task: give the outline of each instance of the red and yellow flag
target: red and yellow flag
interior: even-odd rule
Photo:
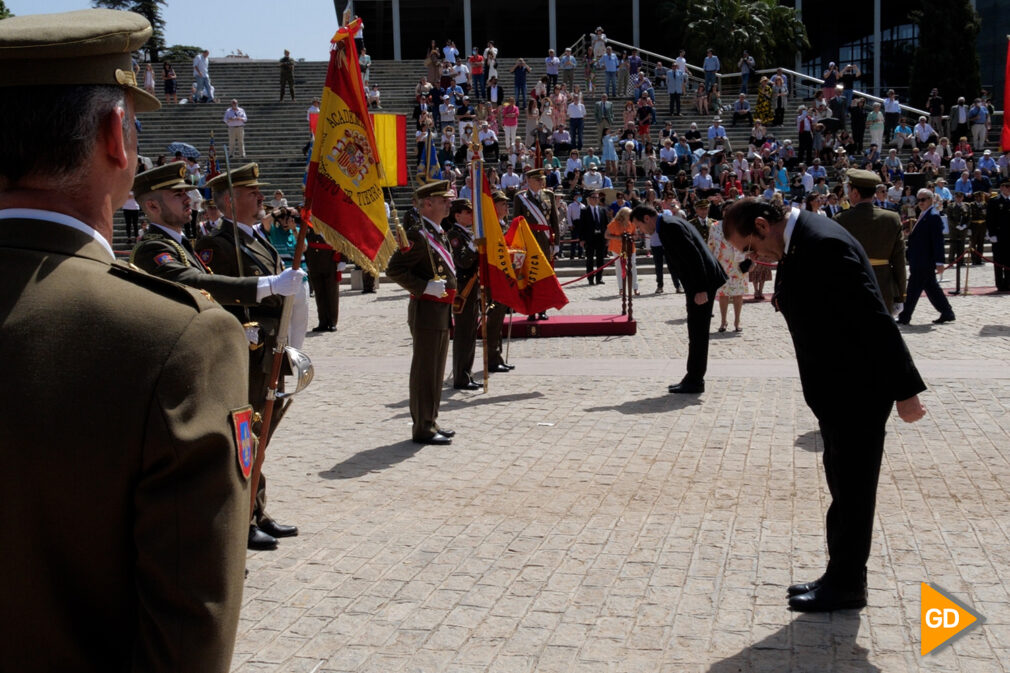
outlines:
[[[482,285],[487,288],[492,301],[502,304],[520,312],[524,311],[525,305],[520,296],[516,272],[513,265],[513,259],[496,215],[490,184],[484,171],[482,162],[476,161],[473,166],[475,178],[472,184],[480,184],[480,190],[473,204],[475,237],[479,239],[483,238],[485,242],[486,265],[481,265]]]
[[[560,309],[569,302],[548,259],[540,248],[528,223],[524,217],[520,216],[513,219],[505,238],[515,260],[516,279],[520,298],[524,306],[519,311],[528,315],[545,311],[550,308]]]
[[[1010,105],[1010,37],[1008,37],[1008,44],[1006,61],[1005,66],[1004,93],[1004,111],[1007,110],[1007,105]],[[1001,137],[1000,148],[1003,152],[1010,150],[1010,123],[1005,112],[1004,112],[1002,129],[1001,130]]]
[[[311,205],[313,226],[335,249],[373,275],[378,275],[385,267],[396,245],[390,231],[382,189],[383,182],[380,155],[367,106],[354,38],[361,25],[361,19],[356,19],[338,30],[331,42],[331,56],[322,97],[306,184],[306,199]]]
[[[386,187],[403,186],[408,185],[406,133],[406,116],[389,113],[371,113],[371,118],[379,156],[379,163],[384,168],[380,186]]]

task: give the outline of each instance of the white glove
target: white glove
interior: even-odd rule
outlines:
[[[963,231],[967,229],[967,225],[962,224],[962,225],[957,226],[956,229],[960,231]]]
[[[338,263],[337,268],[337,272],[342,272],[346,269],[347,263],[342,261]]]
[[[270,293],[274,295],[287,296],[291,296],[297,293],[301,287],[304,280],[307,276],[306,272],[300,269],[287,269],[280,274],[267,277],[270,288]]]
[[[901,302],[897,302],[893,303],[893,314],[896,315],[900,314],[903,309],[903,303]]]
[[[429,280],[423,294],[435,297],[440,298],[445,294],[446,282],[445,280]]]
[[[997,243],[997,236],[989,236],[988,238],[991,243]]]
[[[553,245],[553,252],[554,254],[558,254],[560,251],[560,247],[559,245],[555,245],[554,247]]]

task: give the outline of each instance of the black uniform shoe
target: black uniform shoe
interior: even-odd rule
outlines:
[[[275,538],[292,537],[297,536],[299,532],[297,526],[279,524],[271,519],[266,519],[259,522],[258,527],[261,531]]]
[[[506,368],[511,371],[512,370],[514,370],[516,366],[508,363],[500,363],[500,366],[502,366]]]
[[[704,383],[692,383],[683,381],[679,383],[668,386],[668,393],[687,394],[696,394],[703,393],[705,389]]]
[[[312,328],[312,332],[317,333],[326,332],[324,331],[329,331],[326,325],[317,325],[316,327]]]
[[[809,582],[795,584],[788,587],[787,594],[790,597],[807,593],[817,588],[821,585],[823,578],[819,578]]]
[[[483,385],[472,381],[458,385],[454,385],[453,388],[459,390],[479,390],[483,388]]]
[[[439,428],[437,432],[440,434],[450,438],[455,436],[456,432],[455,430],[444,428]]]
[[[248,537],[247,548],[251,550],[271,550],[276,549],[278,542],[276,538],[264,532],[254,525],[250,525],[249,533]]]
[[[511,371],[513,368],[504,364],[500,364],[489,367],[489,372],[496,373],[506,373]]]
[[[846,587],[840,587],[827,583],[822,583],[816,588],[806,593],[790,597],[789,605],[792,610],[803,612],[828,612],[843,609],[861,609],[867,605],[867,592],[865,584]]]
[[[432,436],[427,438],[414,438],[413,441],[417,443],[429,445],[447,445],[452,443],[451,438],[439,433],[437,433]]]
[[[602,278],[598,278],[596,282],[599,286],[600,285],[604,284],[604,280]]]
[[[935,324],[942,324],[956,320],[954,314],[946,315],[946,316],[942,315],[938,318],[932,321],[934,325]]]

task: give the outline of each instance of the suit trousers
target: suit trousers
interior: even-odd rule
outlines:
[[[674,93],[669,93],[669,114],[672,115],[676,114],[677,115],[681,115],[681,102],[682,94]]]
[[[824,444],[823,463],[827,482],[832,500],[826,516],[826,528],[828,559],[826,577],[841,585],[861,585],[871,545],[876,493],[885,437],[885,426],[892,404],[887,402],[852,415],[848,421],[820,421],[820,429]]]
[[[946,296],[939,285],[934,268],[928,267],[921,268],[910,266],[909,271],[906,296],[903,309],[897,319],[902,322],[908,322],[922,293],[925,292],[928,299],[935,309],[943,316],[953,315],[953,310]]]
[[[992,252],[992,258],[995,263],[994,266],[995,282],[997,289],[1005,291],[1010,290],[1010,270],[1003,267],[1010,266],[1010,245],[1002,242],[1001,237],[997,237],[997,242],[991,244]]]
[[[493,368],[505,363],[502,348],[503,333],[505,318],[509,310],[507,306],[499,303],[491,303],[488,308],[486,320],[487,328],[487,351],[488,367]]]
[[[232,157],[246,157],[244,142],[244,126],[228,126],[229,147],[229,151]]]
[[[709,345],[709,335],[714,303],[710,297],[706,303],[699,305],[694,302],[694,295],[685,288],[687,303],[687,321],[689,341],[689,350],[686,367],[687,372],[684,378],[684,382],[700,384],[704,382],[704,377],[707,370],[707,360]]]
[[[314,296],[317,310],[318,324],[322,326],[337,326],[339,311],[339,289],[337,278],[336,265],[332,263],[323,265],[322,270],[313,270],[308,277]]]
[[[586,273],[589,273],[603,265],[606,253],[606,243],[602,234],[594,234],[585,240],[586,268]],[[589,278],[590,283],[602,281],[603,272]]]
[[[458,386],[466,385],[471,382],[476,347],[480,287],[475,283],[464,303],[462,311],[458,314],[454,314],[453,349],[453,385]]]

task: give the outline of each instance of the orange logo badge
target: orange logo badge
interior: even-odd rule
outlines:
[[[921,655],[926,655],[951,642],[965,633],[972,627],[985,622],[983,617],[947,594],[934,585],[921,582],[921,606],[920,611],[921,623]]]

